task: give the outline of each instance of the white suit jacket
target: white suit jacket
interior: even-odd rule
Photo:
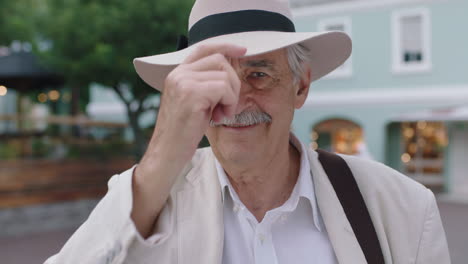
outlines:
[[[140,264],[166,263],[177,264],[220,264],[222,259],[224,234],[222,197],[214,161],[214,156],[210,148],[198,150],[173,187],[169,198],[155,225],[154,232],[166,234],[165,238],[156,244],[143,240],[137,231],[130,217],[132,206],[132,180],[133,168],[110,179],[108,192],[95,208],[87,220],[69,239],[59,253],[48,259],[45,264],[66,264],[70,263],[101,264],[120,264],[125,263]],[[367,206],[378,236],[386,263],[411,264],[443,264],[450,263],[449,255],[444,231],[434,196],[428,189],[396,171],[378,163],[349,156],[343,156],[355,177]],[[333,248],[340,264],[358,264],[367,262],[333,188],[318,159],[318,154],[309,148],[310,165],[318,204]]]

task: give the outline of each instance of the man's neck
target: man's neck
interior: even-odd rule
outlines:
[[[241,168],[227,164],[222,164],[226,172],[228,179],[242,202],[256,218],[260,223],[267,211],[282,205],[290,196],[298,178],[300,167],[300,154],[295,147],[289,144],[283,152],[277,153],[270,158],[256,163],[255,166],[247,168]]]

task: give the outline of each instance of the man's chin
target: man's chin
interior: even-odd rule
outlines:
[[[221,146],[218,146],[218,150],[224,159],[228,161],[236,162],[240,162],[251,161],[256,156],[255,152],[260,148],[256,147],[259,141],[255,139],[227,140],[223,141]]]
[[[232,149],[223,155],[225,160],[226,161],[232,164],[236,164],[240,168],[247,166],[252,163],[255,159],[255,155],[256,154],[251,151],[244,149],[238,148],[236,149]]]

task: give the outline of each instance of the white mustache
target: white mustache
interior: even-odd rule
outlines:
[[[224,117],[223,118],[220,122],[215,122],[212,120],[210,120],[210,125],[211,127],[215,127],[225,125],[235,127],[240,127],[253,125],[263,123],[271,123],[272,121],[272,117],[268,114],[264,112],[260,111],[244,111],[236,115],[232,118],[228,118]]]

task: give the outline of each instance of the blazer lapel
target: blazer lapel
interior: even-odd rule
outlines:
[[[186,177],[189,182],[188,187],[182,190],[177,193],[177,225],[178,243],[179,247],[178,252],[178,264],[221,263],[222,259],[224,236],[223,211],[221,195],[221,190],[214,162],[213,155],[210,149],[205,149],[199,159],[193,162],[195,166]]]
[[[309,160],[313,178],[318,207],[320,211],[330,240],[339,263],[344,264],[367,263],[365,257],[342,207],[336,194],[323,168],[318,159],[318,154],[310,149],[308,149]]]
[[[220,187],[214,162],[214,158],[210,149],[206,149],[198,161],[193,161],[195,166],[186,177],[190,184],[185,188],[177,193],[177,213],[178,255],[178,264],[221,263],[223,250],[224,236],[223,207]],[[317,201],[328,235],[339,263],[344,264],[367,263],[365,257],[333,188],[318,159],[318,153],[309,149],[308,153]]]

